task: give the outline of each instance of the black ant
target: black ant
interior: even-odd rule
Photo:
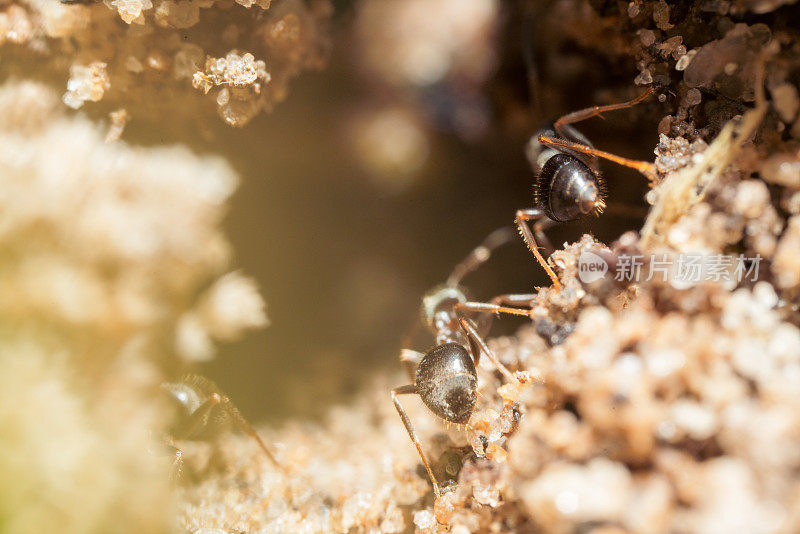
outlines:
[[[475,322],[459,313],[460,305],[469,305],[466,295],[460,284],[463,277],[474,270],[488,259],[494,249],[512,239],[514,233],[508,228],[503,228],[492,233],[461,262],[455,268],[445,284],[435,288],[423,297],[421,313],[422,318],[436,338],[436,345],[424,354],[404,348],[401,360],[407,364],[416,364],[412,384],[391,389],[392,400],[407,431],[419,454],[430,479],[437,499],[441,496],[440,488],[418,438],[408,417],[397,397],[404,394],[418,394],[429,410],[446,421],[458,424],[466,424],[474,411],[477,399],[477,380],[476,367],[483,352],[508,381],[520,383],[518,379],[496,358],[478,332],[479,328]],[[409,344],[413,334],[408,335],[405,345]]]
[[[648,88],[643,94],[627,102],[602,106],[595,106],[567,114],[555,121],[551,127],[542,128],[530,141],[527,153],[537,175],[534,182],[534,201],[537,207],[518,210],[514,220],[526,244],[551,279],[556,290],[562,289],[560,281],[539,252],[534,233],[541,236],[545,228],[555,223],[576,221],[590,214],[600,215],[606,206],[605,198],[606,194],[605,184],[599,170],[599,157],[636,169],[650,179],[656,179],[655,167],[652,163],[624,158],[594,148],[590,141],[571,125],[607,112],[631,107],[639,103],[652,94],[653,90]],[[528,225],[527,221],[536,221],[533,233]],[[512,299],[516,304],[522,299]]]
[[[283,468],[255,430],[247,421],[232,401],[222,393],[214,382],[204,377],[188,373],[177,382],[164,383],[160,386],[179,407],[180,415],[164,440],[167,446],[174,450],[175,455],[173,477],[179,477],[182,471],[182,452],[174,445],[174,441],[187,440],[209,440],[232,428],[236,428],[253,438],[269,460],[279,471],[283,472]]]
[[[575,221],[591,214],[600,215],[606,206],[606,193],[604,181],[599,171],[599,157],[635,169],[650,179],[655,181],[656,173],[653,163],[624,158],[594,148],[589,140],[571,124],[597,116],[602,116],[604,112],[629,108],[639,103],[654,92],[651,88],[638,97],[622,103],[587,108],[562,116],[550,126],[543,128],[532,137],[526,151],[535,173],[534,190],[534,201],[537,207],[517,210],[515,223],[526,245],[550,278],[556,291],[561,291],[562,284],[539,250],[537,239],[548,249],[553,249],[543,231],[558,223]],[[458,310],[494,314],[504,313],[530,317],[530,310],[508,306],[528,306],[537,294],[505,294],[494,297],[490,303],[464,302],[457,305]],[[532,231],[527,221],[535,221]]]
[[[590,140],[571,125],[595,117],[602,117],[602,113],[634,107],[655,92],[649,87],[643,94],[626,102],[601,106],[593,106],[564,115],[532,136],[526,148],[526,155],[534,171],[534,208],[518,210],[515,217],[516,225],[527,247],[547,273],[556,291],[560,291],[562,284],[539,251],[537,239],[549,250],[553,249],[543,231],[558,223],[577,221],[591,214],[600,215],[606,207],[606,191],[604,182],[599,170],[599,157],[637,170],[653,182],[658,177],[653,163],[628,159],[595,149]],[[537,43],[536,31],[540,22],[542,5],[535,3],[520,3],[522,57],[525,68],[531,105],[539,109],[538,65],[545,63],[537,60],[535,47]],[[535,295],[501,295],[492,300],[493,304],[528,305]],[[518,310],[515,314],[526,315],[523,310]],[[530,221],[534,221],[533,230],[528,226]]]

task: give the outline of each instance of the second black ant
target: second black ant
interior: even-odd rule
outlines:
[[[410,420],[398,399],[398,395],[417,394],[432,413],[450,423],[467,424],[475,409],[478,394],[476,367],[483,353],[508,382],[520,383],[519,379],[503,365],[489,348],[479,332],[480,328],[477,323],[465,315],[470,306],[481,304],[469,302],[465,292],[460,285],[464,276],[473,271],[488,259],[494,249],[512,240],[513,232],[507,227],[492,233],[461,262],[455,268],[445,284],[434,289],[425,295],[422,302],[422,319],[436,339],[436,344],[424,354],[405,348],[401,356],[402,361],[414,369],[409,373],[414,383],[392,389],[391,396],[396,409],[409,435],[417,450],[430,479],[437,500],[441,495],[439,485]],[[411,334],[404,345],[410,344]]]

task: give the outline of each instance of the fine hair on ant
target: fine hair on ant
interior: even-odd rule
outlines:
[[[514,239],[513,232],[510,228],[503,228],[492,233],[461,262],[454,269],[445,284],[435,288],[425,295],[422,301],[421,312],[422,320],[435,337],[436,344],[424,354],[408,349],[413,335],[407,336],[400,359],[407,365],[413,383],[392,389],[390,393],[393,402],[411,440],[414,444],[431,481],[436,499],[441,495],[439,485],[410,420],[398,399],[398,395],[417,394],[432,413],[448,422],[466,425],[474,411],[478,396],[476,367],[483,352],[508,382],[520,382],[494,355],[480,335],[478,325],[471,319],[465,316],[461,305],[470,304],[460,284],[464,276],[473,271],[490,258],[492,250]]]
[[[195,374],[186,374],[177,382],[162,383],[161,387],[178,406],[179,415],[170,431],[164,438],[165,445],[174,450],[173,478],[180,477],[183,467],[182,454],[179,448],[174,445],[175,441],[187,440],[191,441],[210,440],[231,429],[236,429],[252,437],[275,468],[283,473],[283,468],[258,434],[230,399],[223,393],[213,381]]]

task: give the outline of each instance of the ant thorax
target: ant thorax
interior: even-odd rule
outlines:
[[[467,297],[463,290],[457,287],[443,285],[435,288],[426,294],[422,300],[421,312],[423,320],[430,330],[436,337],[437,344],[451,342],[464,345],[467,341],[459,325],[458,316],[455,311],[456,304],[467,302]]]
[[[525,148],[525,153],[533,171],[536,176],[540,174],[547,161],[557,154],[562,153],[566,153],[574,156],[582,161],[595,170],[596,162],[596,158],[588,158],[584,155],[568,149],[558,149],[544,145],[539,140],[539,136],[552,137],[563,137],[556,132],[554,125],[550,123],[538,130],[530,139]],[[570,125],[562,126],[566,139],[575,142],[591,147],[593,146],[586,136]]]

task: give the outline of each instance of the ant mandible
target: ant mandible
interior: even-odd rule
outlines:
[[[508,381],[520,382],[494,355],[478,332],[479,328],[475,322],[460,313],[460,305],[478,304],[469,302],[460,284],[464,276],[473,271],[490,257],[492,251],[513,238],[513,232],[507,227],[492,233],[461,262],[456,266],[444,285],[435,288],[423,297],[421,314],[424,321],[436,338],[436,345],[424,354],[404,348],[401,359],[405,364],[417,364],[410,384],[392,389],[390,394],[396,409],[409,435],[417,450],[430,479],[437,500],[441,495],[438,483],[409,418],[398,399],[399,395],[418,394],[429,410],[446,421],[458,424],[466,424],[474,411],[477,399],[477,378],[476,367],[483,352]],[[410,333],[404,345],[410,344]]]
[[[174,450],[175,457],[173,469],[179,477],[182,470],[182,453],[173,443],[177,440],[200,440],[214,437],[227,428],[233,426],[253,438],[272,464],[280,471],[284,472],[283,468],[255,430],[244,417],[233,402],[219,390],[218,386],[212,381],[196,374],[186,374],[177,382],[162,383],[161,387],[179,407],[181,413],[174,426],[164,438],[166,445]]]

